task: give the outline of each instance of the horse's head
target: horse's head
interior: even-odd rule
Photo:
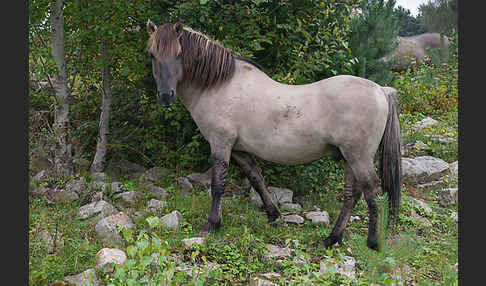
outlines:
[[[179,39],[183,31],[183,26],[181,23],[171,24],[165,24],[158,27],[148,19],[147,26],[147,30],[150,36],[148,50],[152,60],[152,66],[153,74],[157,87],[156,103],[163,105],[172,105],[176,97],[176,89],[178,84],[182,79],[183,75],[182,62],[182,51]]]

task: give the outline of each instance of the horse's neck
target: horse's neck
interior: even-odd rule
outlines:
[[[194,108],[197,103],[199,99],[200,93],[201,92],[189,84],[187,83],[181,83],[177,88],[177,94],[179,98],[180,98],[183,104],[189,111],[190,113],[193,108]]]

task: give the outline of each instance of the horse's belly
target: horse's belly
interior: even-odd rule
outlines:
[[[265,160],[277,163],[292,165],[308,163],[319,159],[325,156],[332,155],[336,152],[336,148],[328,144],[323,144],[320,142],[307,142],[304,140],[296,140],[281,141],[279,137],[274,139],[268,138],[269,140],[255,141],[239,139],[234,146],[233,150],[240,151],[244,151],[255,155]]]

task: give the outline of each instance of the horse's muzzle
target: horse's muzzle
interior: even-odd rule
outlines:
[[[156,99],[156,103],[157,103],[164,106],[171,105],[172,105],[175,99],[176,95],[175,91],[173,90],[171,90],[167,92],[158,91],[157,94]]]

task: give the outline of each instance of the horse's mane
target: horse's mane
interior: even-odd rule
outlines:
[[[235,59],[242,60],[251,64],[263,71],[263,68],[255,62],[246,58],[232,55],[229,51],[216,42],[205,35],[190,28],[186,27],[183,28],[179,38],[174,28],[174,24],[164,24],[155,31],[151,36],[149,40],[149,50],[155,55],[163,57],[177,54],[177,40],[179,39],[180,46],[182,50],[182,56],[181,60],[184,76],[184,81],[190,81],[202,89],[209,89],[229,80],[233,77],[235,70]]]

